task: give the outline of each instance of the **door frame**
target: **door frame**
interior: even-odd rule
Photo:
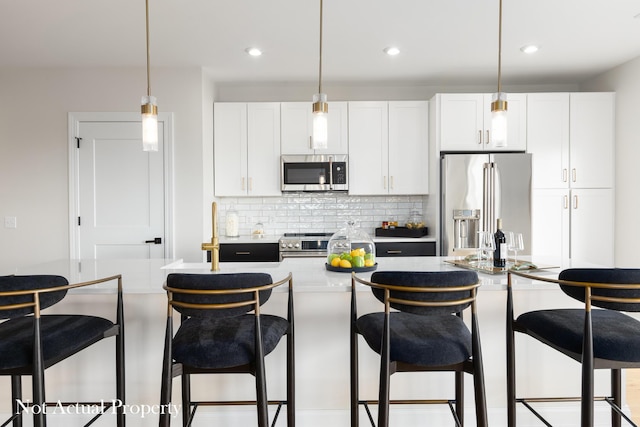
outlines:
[[[79,156],[76,139],[81,122],[141,122],[141,117],[139,113],[123,112],[69,112],[68,117],[68,139],[69,171],[68,175],[69,183],[69,259],[80,259],[78,242],[79,236],[77,222],[79,214]],[[163,177],[164,207],[165,211],[164,220],[164,258],[173,259],[174,250],[173,227],[173,184],[174,180],[173,165],[173,113],[158,113],[158,121],[163,123],[164,150]]]

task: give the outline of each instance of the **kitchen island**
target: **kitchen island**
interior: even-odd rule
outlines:
[[[210,264],[183,262],[179,260],[68,260],[43,264],[7,273],[26,274],[61,274],[73,283],[122,273],[125,296],[127,399],[129,405],[158,405],[160,391],[160,380],[166,300],[162,285],[168,273],[199,273],[210,274],[257,271],[270,273],[275,281],[292,272],[295,296],[297,425],[304,427],[349,426],[349,334],[350,274],[327,271],[321,258],[290,258],[278,263],[221,263],[221,272],[210,272]],[[506,275],[481,274],[478,313],[482,339],[489,420],[491,426],[506,425],[505,332]],[[518,364],[518,392],[538,396],[580,394],[580,368],[575,362],[527,338],[516,337]],[[109,341],[47,370],[48,399],[72,400],[79,393],[96,399],[113,394],[113,354]],[[453,379],[446,373],[412,374],[405,373],[392,376],[392,398],[413,397],[436,398],[453,397]],[[254,394],[253,378],[246,375],[198,376],[192,380],[194,399],[213,398],[252,399]],[[515,308],[517,313],[543,306],[579,306],[554,287],[518,278],[515,283]],[[115,296],[105,289],[73,293],[48,312],[73,309],[112,318],[115,308],[110,304]],[[424,407],[392,407],[391,422],[395,425],[423,425],[426,414],[433,425],[453,425],[448,407],[439,405]],[[253,407],[199,408],[194,425],[255,425],[255,412]],[[377,258],[378,270],[403,270],[426,271],[458,269],[441,257],[416,257],[412,258]],[[377,399],[379,358],[360,340],[360,396],[364,399]],[[268,398],[276,399],[285,397],[285,346],[280,346],[267,358]],[[557,404],[546,407],[554,425],[577,425],[579,404]],[[366,286],[358,286],[358,314],[382,309]],[[286,312],[286,294],[282,288],[265,307],[266,312],[282,315]],[[157,415],[129,414],[128,426],[157,425]],[[467,378],[465,402],[467,425],[474,426],[471,378]],[[0,415],[9,414],[9,379],[1,379]],[[543,273],[553,275],[570,264],[533,259],[539,265],[554,266]],[[596,395],[608,390],[608,376],[603,372],[596,372]],[[607,425],[610,413],[607,407],[596,405],[596,425]],[[540,425],[523,408],[519,408],[519,426]],[[66,416],[49,425],[77,425]],[[176,379],[173,392],[175,403],[179,403],[180,380]],[[70,378],[71,367],[69,363],[82,374]],[[95,370],[95,359],[101,360],[103,369]],[[286,426],[286,418],[281,416],[276,426]],[[371,273],[361,273],[360,277],[369,278]],[[364,413],[361,422],[367,422]]]

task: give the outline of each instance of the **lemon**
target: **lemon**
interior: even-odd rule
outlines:
[[[335,253],[329,254],[328,257],[327,261],[330,265],[334,259],[337,258],[339,259],[339,255]]]
[[[364,266],[366,267],[370,267],[374,266],[375,262],[373,259],[368,259],[364,260]]]
[[[339,267],[344,268],[351,268],[352,266],[350,261],[346,260],[340,260],[339,265]]]
[[[341,262],[342,260],[338,257],[334,257],[330,262],[330,263],[332,267],[337,267],[341,266]]]

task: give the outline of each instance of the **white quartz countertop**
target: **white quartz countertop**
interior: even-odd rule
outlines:
[[[181,260],[161,259],[141,260],[60,260],[21,268],[8,274],[54,274],[66,277],[70,283],[83,282],[118,274],[122,274],[124,292],[134,294],[161,293],[163,284],[168,274],[176,273],[218,274],[244,272],[263,272],[271,274],[274,280],[279,280],[292,273],[295,292],[345,292],[350,290],[350,273],[326,271],[324,258],[287,258],[281,262],[265,263],[220,263],[220,272],[210,272],[210,263],[188,263]],[[377,271],[385,270],[416,271],[445,271],[459,269],[445,261],[453,258],[441,257],[377,257]],[[479,273],[482,284],[481,290],[504,290],[507,282],[507,274],[495,275]],[[569,262],[559,263],[544,259],[537,264],[555,268],[547,268],[535,274],[557,275],[561,268],[567,268],[572,266]],[[83,288],[77,292],[110,292],[115,288],[111,285],[98,285],[97,287]],[[518,285],[531,285],[530,281],[517,277]],[[372,272],[358,273],[361,278],[369,279]]]
[[[282,235],[272,235],[267,234],[263,235],[243,235],[236,237],[231,237],[223,236],[219,237],[219,242],[222,244],[232,244],[237,243],[237,244],[260,243],[278,243],[279,239]],[[432,236],[423,236],[418,238],[408,237],[390,237],[370,236],[375,243],[390,242],[388,243],[399,242],[434,242],[437,240]]]

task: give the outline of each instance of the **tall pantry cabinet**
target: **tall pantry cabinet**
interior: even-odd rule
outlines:
[[[534,231],[532,241],[532,253],[572,259],[596,264],[614,266],[614,127],[615,95],[611,93],[534,93],[527,96],[527,150],[533,154],[532,181],[532,227]]]

